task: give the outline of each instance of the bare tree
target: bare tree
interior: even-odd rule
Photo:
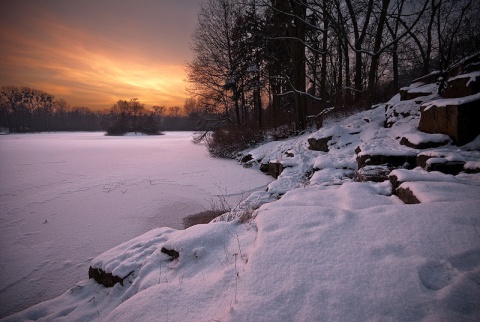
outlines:
[[[271,0],[272,7],[283,15],[283,19],[282,24],[286,25],[287,31],[287,46],[290,60],[291,72],[289,83],[294,96],[294,114],[296,130],[299,131],[306,129],[307,125],[306,98],[306,62],[305,53],[306,31],[306,17],[307,7],[305,2],[301,0]]]
[[[198,97],[205,104],[212,104],[216,107],[223,106],[222,113],[224,119],[234,123],[229,114],[230,104],[233,101],[235,111],[236,123],[240,123],[240,115],[239,98],[237,93],[238,89],[238,85],[232,77],[230,72],[233,68],[234,63],[233,59],[231,37],[232,39],[232,31],[237,11],[237,7],[232,0],[208,0],[202,7],[198,16],[198,25],[192,37],[192,48],[194,55],[193,61],[187,64],[187,76],[191,86],[190,91],[193,97]],[[228,95],[228,91],[232,91],[232,95]]]

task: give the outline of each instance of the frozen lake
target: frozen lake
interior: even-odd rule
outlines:
[[[143,136],[107,137],[100,133],[19,134],[0,136],[0,318],[40,302],[58,296],[72,287],[76,282],[88,278],[89,261],[99,254],[119,244],[156,227],[167,226],[182,229],[182,217],[209,209],[212,200],[216,201],[219,194],[228,194],[231,203],[236,203],[250,192],[263,189],[272,179],[256,170],[245,169],[232,160],[216,159],[209,157],[205,146],[191,143],[191,132],[168,132],[162,136]]]

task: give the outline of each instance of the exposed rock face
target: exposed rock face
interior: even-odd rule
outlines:
[[[406,204],[419,204],[420,202],[418,199],[408,187],[407,188],[401,187],[397,187],[399,188],[395,189],[395,193],[399,198],[401,200]]]
[[[421,142],[417,144],[415,143],[410,142],[407,137],[402,137],[401,141],[400,139],[400,144],[409,147],[417,149],[424,149],[440,147],[449,143],[449,140],[441,141],[433,141]]]
[[[378,166],[366,166],[357,170],[355,173],[354,180],[358,182],[364,182],[368,181],[375,182],[382,182],[388,180],[389,178],[388,176],[391,171],[391,170],[388,166],[384,166],[380,165]]]
[[[406,204],[417,204],[421,202],[418,199],[408,187],[402,187],[400,186],[404,183],[394,174],[390,174],[389,179],[392,185],[392,191],[394,195],[395,195]]]
[[[161,250],[161,252],[169,256],[170,256],[170,260],[172,261],[179,258],[179,252],[175,250],[171,249],[167,249],[164,247],[162,247]]]
[[[279,178],[277,177],[282,173],[283,169],[283,164],[279,162],[270,162],[268,168],[268,174],[275,178]]]
[[[422,168],[427,171],[436,171],[448,174],[456,175],[464,170],[464,166],[466,163],[463,158],[453,153],[442,153],[442,151],[434,151],[430,151],[421,153],[417,156],[416,165]]]
[[[448,80],[445,85],[441,93],[442,97],[447,98],[456,98],[468,96],[476,94],[480,92],[480,72],[472,72],[474,73],[465,74],[458,76]]]
[[[391,167],[400,167],[407,166],[407,168],[412,168],[416,161],[416,154],[394,155],[377,155],[361,154],[357,156],[357,163],[359,169],[364,167],[368,165],[387,165]]]
[[[268,173],[269,171],[269,163],[261,163],[259,169],[260,171],[264,173]]]
[[[467,173],[472,173],[470,174],[476,173],[480,173],[480,162],[467,162],[464,166],[464,171]]]
[[[95,268],[89,267],[89,278],[91,279],[93,278],[96,282],[105,286],[106,287],[112,287],[117,283],[123,284],[124,279],[134,273],[132,272],[131,272],[126,276],[123,278],[121,278],[112,274],[113,273],[108,273],[99,268]]]
[[[446,81],[441,84],[439,92],[442,98],[425,104],[420,107],[421,113],[419,128],[422,132],[431,133],[442,133],[450,136],[457,145],[463,145],[473,140],[476,136],[480,134],[480,127],[478,123],[480,119],[480,53],[477,53],[452,66],[441,75]]]
[[[392,185],[392,191],[395,192],[396,190],[403,182],[400,181],[397,176],[390,174],[389,177],[389,179]]]
[[[245,155],[241,158],[241,162],[244,163],[248,162],[252,160],[253,160],[253,158],[251,154],[247,154]]]
[[[332,138],[332,136],[328,136],[328,137],[318,139],[312,138],[310,138],[308,139],[309,147],[310,150],[319,151],[328,152],[328,143]]]
[[[427,167],[427,163],[428,159],[432,158],[432,156],[427,154],[420,153],[416,158],[416,166],[420,167],[424,169],[428,168]]]
[[[417,149],[423,149],[434,148],[442,146],[448,144],[449,140],[446,140],[442,142],[429,141],[427,142],[422,142],[418,144],[412,143],[411,143],[407,138],[403,137],[402,138],[399,143],[405,146]]]
[[[260,164],[260,171],[261,171],[270,175],[275,178],[279,178],[277,177],[282,173],[283,169],[283,164],[279,162],[272,162],[272,161],[268,163],[264,163]]]
[[[476,94],[462,99],[454,99],[438,100],[426,105],[421,105],[421,116],[419,126],[420,131],[428,133],[442,133],[450,136],[457,145],[462,145],[471,141],[480,134],[480,128],[479,124],[480,116],[480,94]]]
[[[456,175],[463,171],[465,163],[466,162],[460,161],[446,161],[446,160],[443,162],[433,162],[428,164],[426,170],[429,171],[436,171],[448,174]]]

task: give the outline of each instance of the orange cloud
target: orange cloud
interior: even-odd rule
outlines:
[[[119,99],[137,98],[148,106],[155,105],[182,106],[185,99],[185,73],[182,64],[163,64],[150,53],[144,53],[133,44],[102,38],[84,30],[74,28],[47,15],[38,15],[37,19],[30,22],[34,28],[30,32],[1,25],[0,40],[3,48],[0,59],[0,85],[23,85],[38,88],[65,99],[72,105],[82,105],[94,108],[109,108]]]

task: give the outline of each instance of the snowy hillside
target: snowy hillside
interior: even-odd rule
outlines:
[[[438,147],[421,150],[399,144],[402,138],[419,143],[450,141],[443,135],[427,134],[417,131],[420,104],[438,97],[433,94],[416,100],[402,100],[397,95],[388,103],[337,122],[331,121],[317,132],[279,142],[271,142],[247,152],[252,157],[247,166],[258,167],[263,163],[282,163],[283,171],[268,187],[267,191],[252,194],[234,211],[209,224],[194,226],[185,230],[158,228],[103,253],[92,261],[91,268],[114,275],[121,281],[109,289],[90,279],[85,279],[59,297],[8,317],[4,321],[34,320],[99,321],[458,321],[480,320],[480,173],[475,173],[480,167],[480,137],[461,148],[448,142]],[[367,165],[378,154],[413,157],[427,155],[427,164],[462,160],[463,170],[456,175],[432,171],[407,163],[387,169],[381,165]],[[398,188],[410,191],[420,203],[406,204],[395,194]],[[309,150],[309,139],[325,139],[328,152]],[[395,180],[362,181],[369,176],[369,172],[390,174]],[[370,156],[362,172],[358,169],[363,156]],[[391,127],[386,127],[385,106]],[[402,114],[391,113],[391,107]]]

